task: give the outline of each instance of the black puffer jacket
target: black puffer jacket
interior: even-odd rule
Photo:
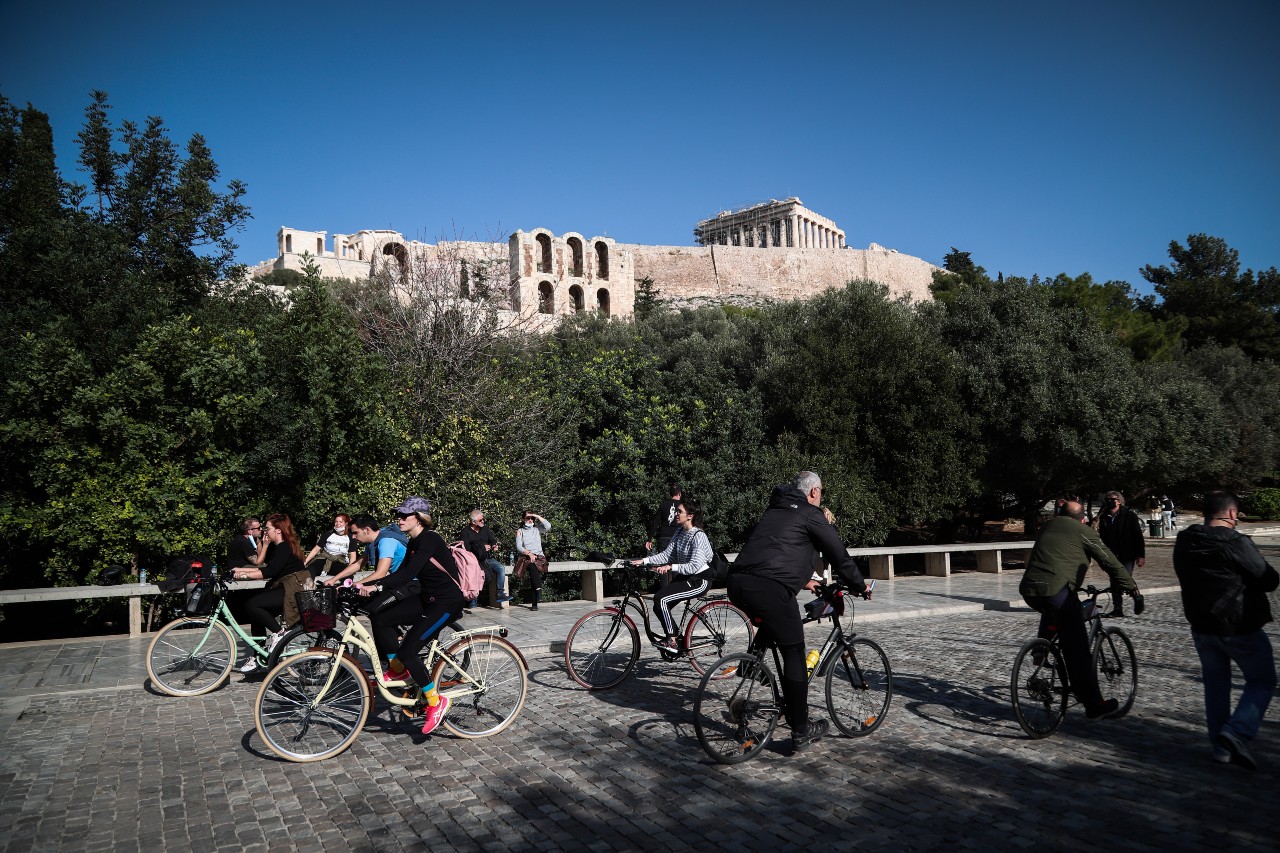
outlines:
[[[800,490],[790,485],[780,485],[773,489],[768,507],[732,565],[731,572],[766,577],[777,581],[796,594],[811,578],[818,552],[830,563],[846,586],[854,592],[862,592],[866,585],[856,565],[845,549],[835,528],[828,522],[819,508],[810,504]]]
[[[1229,528],[1196,524],[1178,533],[1174,552],[1174,568],[1179,579],[1185,615],[1193,630],[1199,633],[1229,635],[1251,633],[1273,619],[1266,593],[1276,589],[1280,581],[1280,576],[1265,560],[1252,539]]]

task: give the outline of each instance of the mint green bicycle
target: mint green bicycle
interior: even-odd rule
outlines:
[[[262,667],[286,650],[270,650],[264,644],[266,636],[251,636],[237,623],[225,601],[228,588],[226,574],[197,579],[187,596],[186,613],[164,626],[148,646],[146,668],[152,685],[159,691],[172,696],[184,697],[201,695],[213,691],[227,682],[236,662],[238,638],[255,657]],[[309,643],[293,650],[300,651],[308,647]]]

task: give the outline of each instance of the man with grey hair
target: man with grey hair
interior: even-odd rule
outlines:
[[[1103,508],[1097,518],[1097,529],[1102,542],[1122,564],[1132,578],[1136,567],[1145,566],[1145,539],[1142,532],[1142,522],[1134,512],[1126,507],[1123,493],[1114,490],[1104,493]],[[1113,584],[1111,591],[1113,610],[1107,615],[1113,617],[1124,617],[1122,590]]]
[[[783,663],[781,682],[787,719],[792,731],[793,748],[796,752],[821,738],[828,730],[828,720],[809,720],[803,622],[795,599],[801,589],[815,590],[820,582],[813,578],[813,568],[819,552],[849,590],[869,599],[868,587],[835,530],[820,510],[823,493],[821,477],[812,471],[801,471],[790,484],[774,487],[767,508],[732,566],[728,582],[729,599],[749,616],[759,631],[757,642],[770,641],[777,647]]]
[[[468,523],[461,530],[458,537],[468,551],[475,555],[480,565],[493,580],[497,591],[496,603],[500,605],[510,600],[511,596],[506,591],[506,568],[495,556],[498,545],[495,535],[487,526],[484,511],[478,508],[471,511]],[[469,609],[474,609],[479,603],[473,598],[468,604]]]

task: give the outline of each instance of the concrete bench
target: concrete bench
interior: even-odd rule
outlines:
[[[1003,570],[1003,552],[1017,552],[1024,563],[1029,557],[1034,541],[1017,541],[1015,542],[967,543],[935,545],[854,548],[847,551],[850,555],[867,557],[870,563],[870,577],[878,579],[891,579],[895,577],[894,560],[895,556],[910,554],[925,554],[925,573],[930,576],[948,577],[951,572],[951,554],[963,552],[977,552],[977,570],[982,572],[999,573]]]

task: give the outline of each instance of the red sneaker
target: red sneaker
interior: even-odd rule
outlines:
[[[425,709],[425,722],[421,732],[425,735],[432,733],[439,725],[443,719],[450,703],[450,699],[446,696],[441,696],[439,702],[435,707],[427,706]]]

